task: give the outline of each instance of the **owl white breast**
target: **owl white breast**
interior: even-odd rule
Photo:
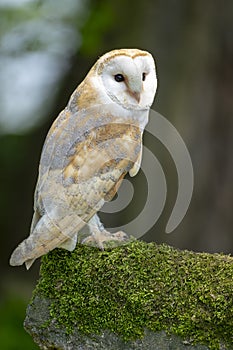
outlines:
[[[157,81],[154,60],[148,52],[136,49],[123,49],[110,51],[98,59],[83,81],[73,93],[67,106],[59,115],[53,124],[46,138],[41,157],[38,180],[35,192],[34,214],[32,222],[30,235],[14,250],[10,261],[11,265],[20,265],[25,263],[28,269],[35,259],[57,247],[61,247],[71,251],[75,248],[79,231],[87,224],[90,230],[90,235],[81,243],[95,242],[101,249],[106,240],[111,239],[122,240],[123,235],[119,233],[113,235],[106,231],[98,218],[97,213],[106,201],[113,197],[127,171],[132,176],[136,175],[140,167],[142,152],[142,136],[144,128],[148,121],[148,112],[153,101],[157,86]]]

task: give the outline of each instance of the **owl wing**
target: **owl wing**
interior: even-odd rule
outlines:
[[[115,123],[109,112],[105,113],[102,108],[85,111],[80,111],[74,114],[67,110],[62,112],[51,128],[46,139],[42,152],[39,170],[39,176],[35,194],[35,212],[33,218],[30,236],[18,246],[12,255],[11,265],[19,265],[26,261],[28,269],[36,258],[59,246],[64,246],[65,241],[76,239],[77,233],[104,204],[105,198],[113,196],[125,174],[131,169],[138,158],[141,145],[140,130],[136,127],[126,123]]]
[[[109,107],[105,111],[103,106],[96,106],[87,110],[83,110],[73,114],[67,109],[60,115],[50,130],[43,149],[40,166],[40,173],[37,188],[35,208],[43,215],[45,212],[58,229],[64,234],[69,237],[88,221],[103,205],[106,197],[110,197],[110,193],[116,192],[122,178],[129,170],[131,174],[136,174],[139,168],[138,160],[141,156],[141,132],[138,127],[129,123],[116,122],[117,117],[109,113]]]

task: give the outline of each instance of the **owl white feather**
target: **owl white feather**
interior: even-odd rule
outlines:
[[[100,57],[82,82],[73,93],[66,108],[62,111],[54,122],[46,138],[42,152],[39,168],[39,176],[35,192],[34,213],[29,237],[19,244],[12,254],[10,264],[14,266],[25,263],[28,270],[35,259],[58,247],[72,251],[75,247],[80,230],[87,224],[91,233],[81,243],[93,243],[102,249],[107,240],[125,241],[126,235],[122,232],[111,234],[105,230],[97,215],[99,211],[105,202],[112,199],[125,175],[129,172],[130,176],[135,176],[140,168],[142,153],[142,135],[148,120],[149,109],[153,101],[157,86],[157,81],[154,60],[148,52],[136,49],[120,49],[111,51]]]

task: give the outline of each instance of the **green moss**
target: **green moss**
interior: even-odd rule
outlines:
[[[56,249],[42,258],[41,276],[35,292],[53,300],[50,311],[51,317],[57,320],[58,324],[65,326],[68,332],[72,332],[76,325],[84,334],[98,333],[106,329],[118,334],[125,340],[131,340],[143,337],[145,328],[155,331],[163,330],[180,336],[194,343],[205,344],[211,349],[219,349],[221,342],[227,346],[233,346],[233,258],[218,254],[196,253],[185,251],[180,251],[166,245],[148,244],[137,240],[127,245],[110,250],[100,251],[98,249],[82,245],[78,245],[74,252],[70,253],[62,249]]]

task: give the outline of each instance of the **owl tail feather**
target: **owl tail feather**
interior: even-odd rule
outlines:
[[[26,261],[25,260],[25,265],[27,270],[29,270],[33,263],[34,263],[35,259],[30,259]]]
[[[27,269],[27,270],[29,269],[35,260],[35,259],[32,258],[32,260],[28,255],[28,246],[26,242],[28,240],[24,240],[13,252],[12,254],[9,262],[11,266],[21,266],[24,262]]]
[[[77,240],[77,235],[73,235],[70,237],[60,231],[49,221],[48,217],[44,215],[39,221],[33,231],[13,252],[10,259],[10,265],[14,266],[18,266],[25,263],[27,269],[29,269],[35,260],[45,254],[57,247],[61,247],[66,249],[70,251],[74,250]],[[84,226],[85,222],[80,219],[79,228],[76,224],[77,231]]]

